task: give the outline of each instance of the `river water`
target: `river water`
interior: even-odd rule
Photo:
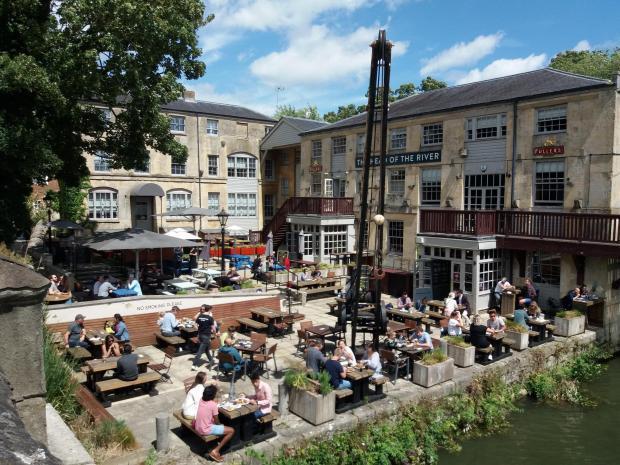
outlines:
[[[465,441],[461,452],[454,454],[441,452],[439,465],[620,465],[620,357],[610,362],[606,373],[587,385],[587,389],[599,404],[595,407],[553,406],[527,401],[523,402],[521,412],[512,415],[509,428],[491,436]]]

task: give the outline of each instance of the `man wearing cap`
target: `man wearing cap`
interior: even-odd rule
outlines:
[[[72,347],[81,347],[88,348],[89,346],[88,342],[84,341],[85,337],[84,321],[85,317],[81,314],[77,314],[75,317],[74,322],[70,324],[67,331],[64,336],[65,347],[69,348]]]
[[[210,366],[214,364],[214,360],[211,351],[211,337],[216,323],[210,313],[212,306],[205,304],[201,305],[199,313],[194,317],[198,330],[198,336],[200,344],[193,362],[192,371],[196,371],[198,369],[201,357],[203,353],[206,353]]]

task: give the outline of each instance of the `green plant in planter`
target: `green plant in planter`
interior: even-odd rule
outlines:
[[[284,383],[288,388],[292,388],[304,390],[308,390],[311,385],[310,381],[305,370],[292,368],[287,371],[284,376]]]
[[[231,286],[224,286],[219,289],[220,292],[228,292],[233,290],[233,287]]]
[[[528,333],[528,329],[519,324],[514,322],[515,321],[508,320],[504,323],[506,323],[506,328],[511,331],[521,333]]]
[[[471,347],[470,343],[466,342],[462,336],[448,336],[444,338],[447,342],[449,344],[460,347],[465,348]]]
[[[241,288],[244,289],[250,289],[255,287],[254,283],[251,281],[245,281],[241,284]]]
[[[319,263],[318,268],[319,269],[323,270],[328,269],[329,265],[325,263]]]
[[[563,310],[565,311],[561,311],[556,314],[556,317],[565,318],[567,319],[576,318],[584,315],[581,311],[577,310]]]
[[[444,362],[448,359],[448,356],[439,349],[435,349],[425,353],[419,362],[427,366],[433,365]]]
[[[326,395],[332,392],[333,388],[331,384],[330,376],[327,371],[322,371],[319,373],[315,373],[311,376],[319,383],[319,393],[322,395]]]

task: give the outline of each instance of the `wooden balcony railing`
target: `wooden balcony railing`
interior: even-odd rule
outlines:
[[[420,210],[420,233],[427,233],[463,235],[475,236],[498,235],[508,237],[523,237],[540,239],[613,244],[620,245],[620,215],[566,213],[558,212],[525,211],[507,210],[483,210],[475,211],[453,210]]]

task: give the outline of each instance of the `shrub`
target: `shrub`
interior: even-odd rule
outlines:
[[[93,436],[92,437],[93,445],[100,448],[106,448],[117,447],[123,450],[132,449],[136,447],[136,441],[134,436],[130,429],[126,425],[123,420],[105,420],[101,422],[95,427]]]
[[[287,371],[284,376],[284,383],[287,387],[292,388],[306,390],[310,387],[310,382],[308,377],[306,371],[301,369],[292,368]]]
[[[448,359],[447,355],[442,352],[442,351],[438,349],[433,349],[435,350],[428,351],[423,355],[420,361],[423,365],[427,365],[428,366],[440,363]]]
[[[247,289],[254,288],[255,286],[253,282],[248,280],[249,281],[245,281],[241,284],[241,288],[243,289]]]
[[[471,347],[470,343],[466,342],[462,336],[446,336],[445,339],[447,343],[455,346],[466,348]]]
[[[228,292],[233,290],[233,287],[231,286],[222,286],[224,287],[220,287],[219,290],[221,292]]]
[[[319,393],[322,395],[326,395],[333,391],[333,387],[332,387],[329,373],[326,371],[320,371],[322,372],[313,374],[313,379],[319,382]]]
[[[74,367],[57,350],[52,340],[51,334],[44,324],[43,328],[44,334],[44,369],[46,382],[47,400],[58,412],[65,421],[70,421],[79,415],[81,408],[75,397],[75,392],[78,386],[78,382],[74,379],[73,375]]]
[[[528,329],[521,325],[510,320],[505,321],[507,329],[514,332],[523,333],[528,333]]]
[[[556,316],[557,317],[569,319],[578,317],[583,316],[582,312],[578,310],[565,310],[557,313]]]

